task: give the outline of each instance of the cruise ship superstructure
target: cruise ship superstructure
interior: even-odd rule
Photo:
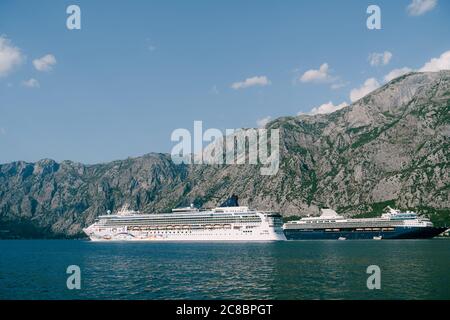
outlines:
[[[244,206],[238,206],[237,196],[233,196],[220,206],[213,209],[202,210],[192,207],[173,209],[171,213],[144,214],[125,208],[116,213],[99,216],[96,222],[83,230],[92,241],[265,241],[286,240],[284,235],[282,218],[279,213],[257,211]]]
[[[290,240],[303,240],[326,239],[340,240],[355,239],[373,239],[377,240],[386,239],[416,239],[431,238],[445,231],[447,228],[442,228],[434,227],[432,223],[428,218],[420,217],[414,212],[408,211],[403,212],[388,207],[388,212],[383,214],[380,218],[370,218],[352,219],[341,216],[331,209],[322,209],[322,213],[320,217],[306,217],[296,221],[292,221],[284,224],[283,228],[287,239]]]

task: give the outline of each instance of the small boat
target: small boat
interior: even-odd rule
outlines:
[[[382,236],[375,236],[374,235],[373,240],[382,240]]]
[[[338,240],[348,240],[344,237],[339,237]]]

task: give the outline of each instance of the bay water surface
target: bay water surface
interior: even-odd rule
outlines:
[[[298,241],[251,243],[164,243],[150,242],[144,243],[122,242],[96,243],[82,240],[0,240],[0,299],[450,299],[450,239],[434,239],[430,240],[332,241]],[[81,290],[68,290],[66,283],[68,276],[66,270],[69,265],[78,265],[81,271]],[[377,265],[381,271],[381,290],[371,290],[367,289],[367,266]]]

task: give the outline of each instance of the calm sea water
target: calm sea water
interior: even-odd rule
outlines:
[[[88,241],[66,240],[0,241],[0,299],[7,299],[450,299],[450,240],[435,239],[411,241],[320,241],[256,243],[93,243]],[[66,268],[70,265],[78,265],[81,269],[81,290],[68,290],[66,286]],[[370,265],[378,265],[381,269],[381,290],[368,290],[366,268]]]

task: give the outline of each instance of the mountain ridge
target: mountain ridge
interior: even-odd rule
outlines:
[[[449,175],[450,159],[450,70],[433,73],[411,73],[395,79],[350,105],[331,114],[305,115],[278,118],[266,124],[268,129],[280,129],[280,170],[275,176],[260,176],[259,166],[251,165],[175,165],[168,154],[150,153],[143,156],[99,164],[86,165],[70,161],[56,162],[48,158],[32,163],[21,161],[0,165],[0,231],[0,237],[80,237],[82,227],[92,223],[96,216],[108,210],[114,211],[126,203],[139,210],[149,212],[161,212],[176,206],[192,203],[198,206],[214,206],[233,192],[239,194],[242,203],[262,209],[279,210],[287,217],[318,213],[320,206],[330,206],[347,215],[375,215],[386,205],[415,209],[427,214],[437,222],[450,223],[450,179]]]

